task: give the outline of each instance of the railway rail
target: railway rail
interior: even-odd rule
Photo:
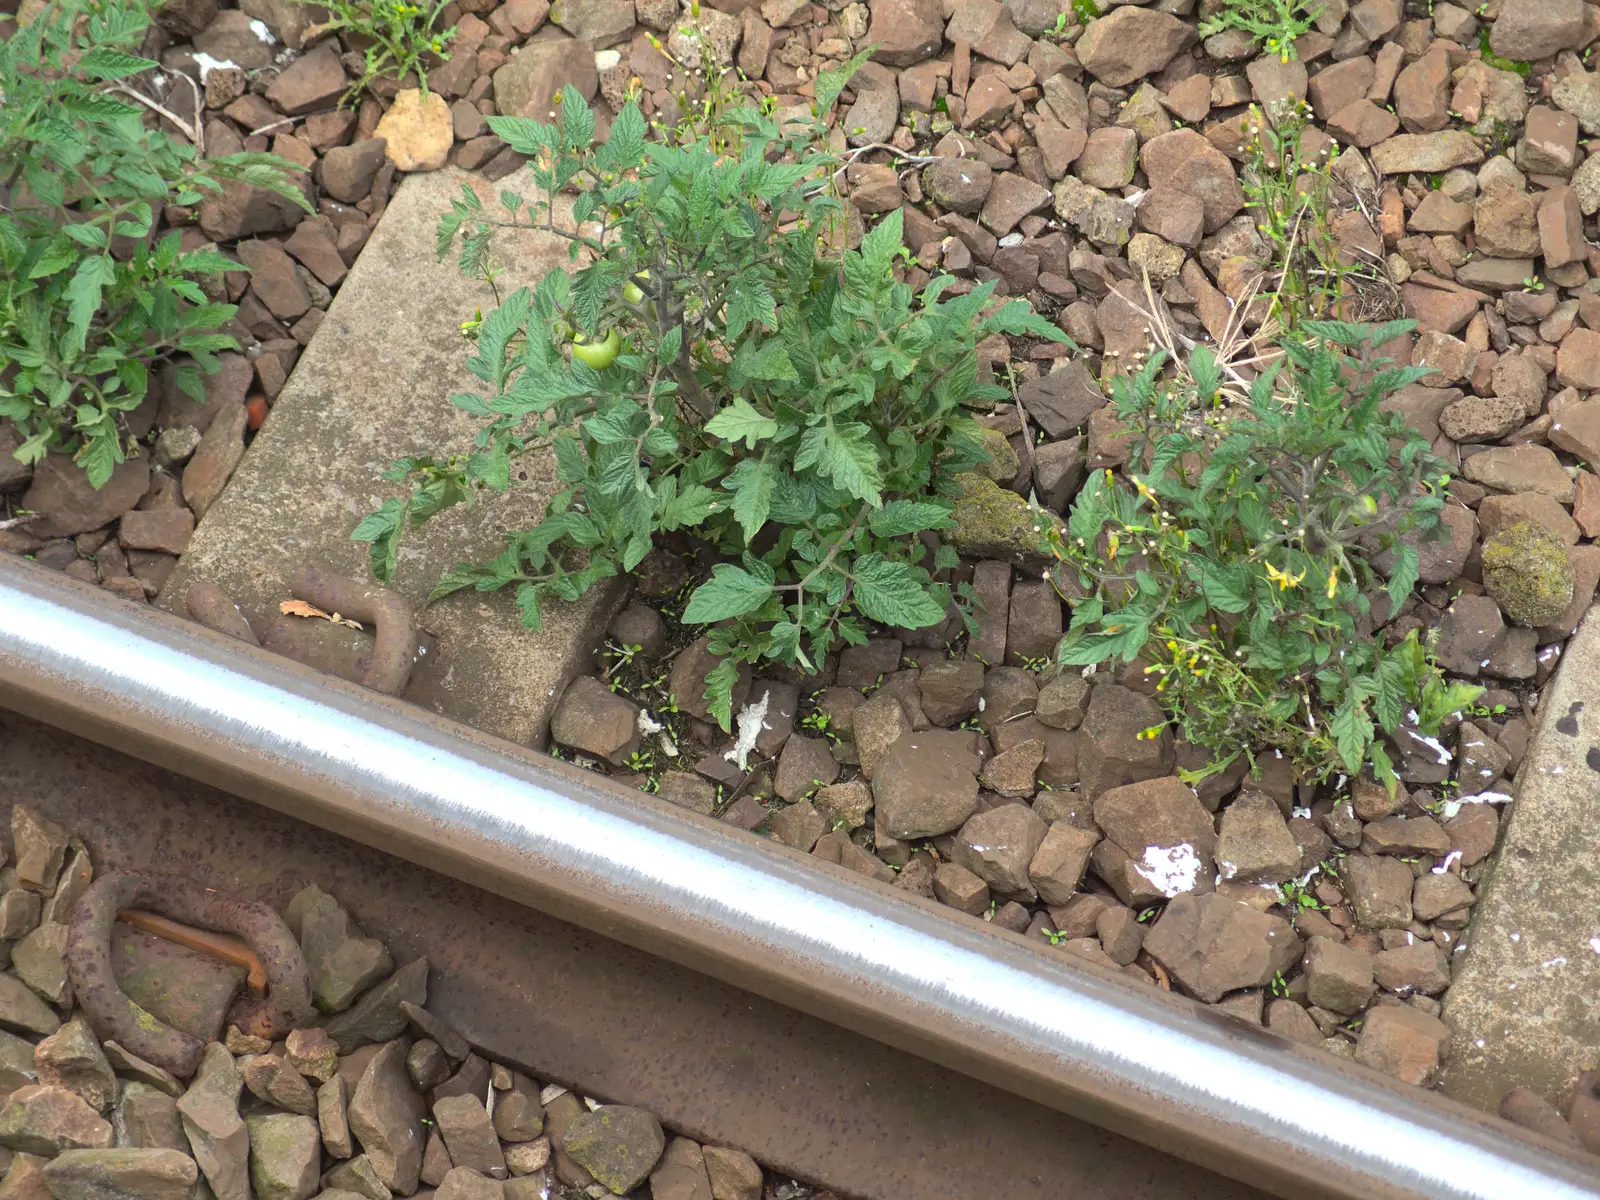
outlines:
[[[209,883],[283,897],[312,876],[328,877],[388,942],[438,958],[441,1014],[495,1054],[607,1097],[648,1106],[685,1133],[741,1146],[774,1167],[866,1197],[1289,1197],[1556,1200],[1600,1197],[1592,1161],[1489,1117],[1091,966],[1060,960],[1013,936],[732,830],[418,710],[8,557],[0,559],[0,706],[0,781],[84,835],[102,866],[177,866]]]

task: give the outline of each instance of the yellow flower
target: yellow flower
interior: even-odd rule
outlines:
[[[1133,481],[1138,492],[1141,496],[1153,504],[1156,503],[1156,498],[1152,490],[1141,480],[1135,477]]]
[[[1114,532],[1108,535],[1108,546],[1107,555],[1108,561],[1114,560],[1117,554],[1120,543],[1119,535]]]
[[[1330,570],[1326,591],[1326,596],[1329,600],[1333,599],[1337,591],[1338,575],[1338,567],[1337,564]]]
[[[1299,585],[1306,575],[1304,570],[1297,574],[1291,574],[1286,570],[1279,570],[1268,561],[1265,565],[1269,581],[1277,583],[1281,591]]]

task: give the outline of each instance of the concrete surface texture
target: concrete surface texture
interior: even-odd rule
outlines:
[[[405,178],[226,489],[206,514],[158,603],[180,614],[191,582],[212,580],[233,597],[259,632],[288,595],[289,576],[301,561],[319,561],[356,579],[370,579],[366,547],[348,538],[359,520],[401,489],[380,476],[398,458],[412,454],[448,455],[467,451],[481,422],[450,405],[450,394],[483,387],[464,367],[472,349],[458,327],[476,308],[492,309],[493,293],[435,255],[435,221],[468,181],[497,212],[495,193],[502,187],[533,196],[532,182],[521,172],[494,185],[454,168]],[[432,709],[513,741],[544,747],[551,711],[564,685],[588,662],[623,591],[621,580],[603,582],[576,604],[546,603],[540,633],[523,628],[511,591],[483,594],[465,590],[422,610],[431,587],[457,561],[485,561],[503,549],[503,531],[533,526],[556,482],[552,457],[530,455],[513,468],[513,491],[443,515],[406,536],[394,585],[419,608],[422,625],[437,637],[439,658],[406,695]],[[521,231],[496,240],[504,288],[534,283],[547,269],[568,262],[564,241]]]
[[[1505,1091],[1518,1084],[1534,1089],[1564,1112],[1578,1074],[1600,1062],[1600,619],[1592,606],[1567,648],[1561,666],[1539,703],[1540,724],[1519,773],[1493,874],[1480,888],[1466,947],[1460,954],[1442,1014],[1453,1035],[1441,1087],[1450,1096],[1484,1109],[1494,1109]]]

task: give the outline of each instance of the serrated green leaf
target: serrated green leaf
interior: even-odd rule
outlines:
[[[496,576],[488,567],[464,563],[456,565],[444,573],[429,593],[428,603],[432,604],[443,598],[456,592],[470,588],[482,590],[479,585],[487,579],[493,587]]]
[[[523,625],[537,632],[542,629],[542,617],[540,587],[531,583],[524,583],[518,587],[515,597]]]
[[[820,73],[816,78],[813,89],[815,113],[820,117],[825,116],[850,80],[861,68],[877,48],[875,44],[864,47],[837,68]]]
[[[123,458],[119,438],[113,433],[89,438],[74,457],[76,463],[82,468],[91,487],[97,490],[103,487],[110,479],[117,465]]]
[[[84,76],[98,81],[107,82],[128,77],[146,70],[158,69],[160,64],[151,60],[131,55],[106,46],[97,46],[88,50],[78,59],[77,68]]]
[[[560,479],[566,483],[580,483],[587,477],[588,471],[587,459],[583,449],[577,438],[571,435],[564,435],[553,438],[551,447],[556,459]]]
[[[61,178],[56,172],[45,169],[41,164],[30,161],[24,164],[23,176],[35,198],[48,207],[57,208],[65,205],[65,192]]]
[[[725,303],[725,319],[728,338],[738,339],[754,324],[771,331],[777,327],[776,301],[766,283],[760,278],[736,277],[731,285]]]
[[[623,107],[611,125],[607,140],[598,157],[598,162],[602,169],[620,174],[637,166],[643,155],[647,131],[646,122],[636,102],[630,100]]]
[[[703,583],[692,594],[681,618],[685,624],[708,624],[753,612],[767,602],[772,596],[772,585],[729,563],[721,563],[714,566],[712,577]]]
[[[510,369],[508,358],[509,343],[527,320],[531,307],[531,294],[527,288],[522,288],[508,296],[504,302],[485,317],[479,328],[475,356],[468,361],[468,369],[499,390],[503,389]]]
[[[862,238],[860,254],[868,270],[877,276],[887,276],[891,270],[896,256],[903,247],[904,209],[895,208]]]
[[[724,481],[723,487],[733,493],[731,509],[745,536],[746,544],[750,543],[768,519],[779,474],[766,455],[760,459],[747,459],[739,463]]]
[[[1395,613],[1410,595],[1420,576],[1420,554],[1414,546],[1403,545],[1398,548],[1393,568],[1390,572],[1387,590],[1390,600],[1390,611]]]
[[[895,537],[935,529],[949,528],[954,525],[950,505],[940,502],[898,500],[887,503],[883,508],[872,513],[868,519],[869,527],[874,535],[881,537]]]
[[[561,136],[554,126],[526,117],[491,115],[486,118],[486,122],[493,133],[504,141],[516,152],[531,158],[537,158],[541,153],[553,151]]]
[[[1367,330],[1367,336],[1375,349],[1399,336],[1412,332],[1418,324],[1414,319],[1398,319],[1372,326]]]
[[[85,246],[97,249],[104,249],[109,243],[108,235],[102,227],[89,224],[68,224],[60,227],[61,231],[75,241]]]
[[[739,677],[738,663],[730,657],[725,657],[708,673],[703,698],[707,701],[709,712],[724,731],[730,731],[732,723],[732,694]]]
[[[562,126],[562,142],[567,149],[582,149],[588,147],[593,140],[596,127],[595,116],[581,93],[569,83],[563,90],[560,107]]]
[[[81,252],[73,245],[67,242],[58,242],[45,250],[39,259],[29,271],[29,279],[38,279],[57,274],[79,260]]]
[[[870,430],[863,424],[850,422],[836,426],[831,421],[805,431],[796,454],[795,467],[800,470],[814,467],[837,487],[874,507],[881,505],[880,489],[882,485],[879,453],[870,441]]]
[[[779,427],[776,421],[757,412],[743,396],[736,396],[729,404],[717,412],[705,425],[706,431],[731,443],[745,442],[747,449],[754,450],[758,441],[773,437],[777,434]]]
[[[634,402],[625,400],[611,406],[605,413],[587,418],[582,422],[585,434],[600,445],[610,445],[626,441],[637,441],[648,422],[648,416]]]
[[[777,472],[777,483],[772,502],[772,518],[786,525],[798,526],[815,519],[821,506],[821,486],[814,480],[797,476],[793,472],[785,470]]]
[[[594,476],[589,485],[598,496],[621,497],[638,486],[640,466],[636,447],[630,445],[605,448],[597,453]]]
[[[397,560],[399,539],[407,513],[406,502],[396,497],[383,502],[379,509],[362,519],[350,536],[352,541],[370,543],[369,552],[370,567],[375,578],[384,583],[391,581]]]
[[[701,484],[687,484],[680,493],[677,488],[675,476],[668,476],[663,485],[672,485],[672,494],[665,499],[661,506],[659,521],[662,530],[668,532],[700,525],[716,507],[719,493]]]
[[[1194,348],[1190,353],[1189,366],[1190,373],[1195,382],[1197,395],[1202,403],[1209,403],[1215,396],[1220,386],[1221,372],[1215,355],[1208,347],[1201,345]]]
[[[116,376],[128,393],[128,400],[123,402],[131,405],[139,401],[147,394],[149,383],[149,372],[143,363],[135,359],[124,358],[116,364],[115,370]]]
[[[587,335],[595,335],[600,318],[613,292],[622,283],[622,273],[617,264],[609,259],[599,259],[578,273],[574,279],[570,294],[571,316],[579,331]]]
[[[1445,682],[1435,668],[1423,688],[1419,710],[1418,729],[1426,736],[1436,736],[1444,719],[1457,713],[1480,697],[1485,690],[1480,686],[1459,681]]]
[[[657,361],[664,365],[671,365],[677,360],[681,350],[683,333],[682,326],[673,326],[662,335],[657,350]]]
[[[69,302],[68,333],[62,344],[72,353],[79,353],[85,348],[90,324],[100,307],[104,288],[115,282],[115,264],[108,254],[82,260],[65,290],[64,297]]]
[[[508,490],[510,485],[510,463],[505,444],[497,441],[487,449],[473,453],[468,459],[467,469],[469,478],[482,483],[493,491],[502,493]]]
[[[908,564],[890,561],[875,553],[862,556],[851,565],[849,573],[854,582],[854,602],[868,618],[886,625],[916,629],[944,622],[946,611],[930,594],[925,572]]]
[[[798,382],[799,376],[781,339],[774,337],[766,340],[754,349],[750,349],[751,343],[746,342],[736,360],[736,364],[745,376],[753,380],[768,381],[789,380]]]
[[[1374,713],[1380,728],[1391,733],[1399,726],[1414,687],[1414,681],[1403,657],[1399,655],[1387,655],[1378,665],[1376,676],[1377,688],[1373,699]]]
[[[1250,605],[1249,583],[1244,571],[1236,567],[1231,568],[1202,560],[1196,564],[1206,602],[1219,612],[1240,613],[1247,611]]]
[[[1330,730],[1334,737],[1337,752],[1346,772],[1351,775],[1359,774],[1366,762],[1368,751],[1374,739],[1373,724],[1356,692],[1351,691],[1335,710],[1329,723]]]
[[[793,621],[782,621],[774,624],[768,634],[769,640],[768,655],[776,661],[786,664],[798,664],[808,671],[815,669],[800,648],[801,627]]]
[[[572,222],[580,225],[590,220],[601,203],[601,197],[598,192],[590,190],[582,193],[573,205],[572,216]]]

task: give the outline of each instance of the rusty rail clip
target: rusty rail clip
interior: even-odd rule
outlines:
[[[153,912],[137,909],[127,909],[118,913],[116,920],[137,929],[223,961],[247,969],[247,984],[256,997],[265,996],[268,983],[266,972],[260,960],[247,943],[236,937],[183,924]]]
[[[193,1075],[205,1046],[195,1037],[166,1025],[133,1002],[120,987],[112,971],[110,943],[114,925],[121,914],[143,909],[164,926],[149,931],[165,937],[174,922],[183,937],[174,937],[205,952],[231,956],[229,960],[260,969],[267,993],[244,996],[235,1002],[228,1019],[243,1031],[271,1039],[314,1019],[308,970],[298,943],[282,917],[269,906],[215,891],[189,879],[164,873],[112,872],[91,884],[74,912],[66,953],[67,968],[73,991],[92,1027],[103,1040],[114,1040],[132,1053],[185,1079]],[[209,929],[237,935],[241,944],[203,932]]]

